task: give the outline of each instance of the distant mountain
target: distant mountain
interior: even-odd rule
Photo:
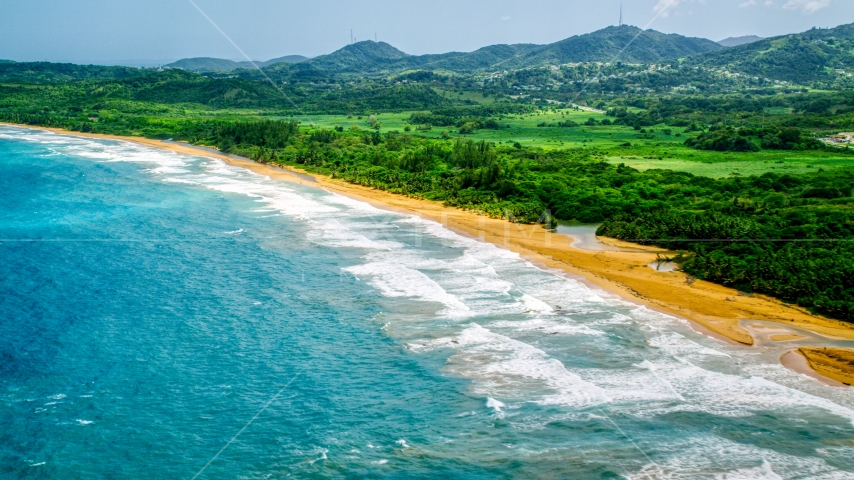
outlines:
[[[293,64],[300,63],[311,59],[301,55],[289,55],[269,60],[265,62],[258,63],[259,66],[264,67],[276,64],[282,63]]]
[[[432,54],[408,57],[404,63],[406,68],[412,69],[435,70],[445,70],[462,73],[488,69],[492,68],[514,58],[519,58],[541,48],[541,45],[531,44],[517,44],[511,45],[501,44],[484,47],[473,52],[453,52],[442,54]]]
[[[673,60],[697,54],[718,50],[724,47],[708,39],[687,37],[676,34],[665,34],[652,30],[642,30],[636,27],[623,25],[618,27],[610,27],[591,33],[572,37],[540,48],[522,57],[507,62],[507,67],[521,67],[579,62],[615,62],[620,61],[626,63],[655,63]]]
[[[366,67],[388,65],[411,56],[384,42],[362,41],[344,47],[330,54],[319,56],[307,62],[314,69],[330,71],[349,71],[353,70],[360,71]]]
[[[847,75],[854,72],[854,23],[830,29],[814,29],[798,34],[794,34],[765,39],[751,43],[704,54],[688,59],[685,64],[721,68],[754,76],[798,83],[809,83],[817,81],[830,81],[838,75]]]
[[[165,66],[171,68],[177,68],[189,71],[201,72],[208,71],[230,71],[241,67],[241,63],[246,63],[246,65],[252,67],[246,62],[236,62],[231,60],[205,57],[199,57],[197,58],[190,58],[179,60]]]
[[[365,41],[350,45],[330,54],[317,57],[297,65],[277,65],[267,70],[272,74],[293,76],[304,79],[319,79],[332,74],[389,74],[413,69],[430,70],[444,70],[461,73],[502,69],[513,69],[578,62],[598,62],[655,63],[668,61],[725,48],[715,42],[699,38],[690,38],[675,34],[665,34],[652,30],[643,30],[629,26],[611,27],[588,34],[576,36],[548,45],[521,44],[488,46],[472,52],[456,52],[415,56],[407,54],[384,42]]]
[[[748,36],[734,37],[730,37],[725,39],[718,42],[716,42],[725,47],[733,47],[756,42],[764,39],[765,38],[753,35]]]
[[[224,59],[205,57],[199,57],[180,60],[165,66],[171,68],[178,68],[189,71],[200,72],[230,71],[242,68],[254,68],[251,62],[245,61],[240,62]],[[268,66],[281,63],[295,64],[308,60],[308,58],[300,55],[292,55],[265,61],[256,61],[255,64],[260,67]]]

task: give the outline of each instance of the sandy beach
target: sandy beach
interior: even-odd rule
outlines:
[[[819,374],[848,386],[854,385],[854,351],[845,349],[833,348],[810,348],[802,347],[798,349],[797,353],[804,357],[809,364],[809,366]]]
[[[370,203],[377,207],[416,215],[436,221],[456,231],[506,248],[541,266],[559,270],[583,279],[588,283],[626,299],[691,321],[697,330],[724,340],[749,346],[754,344],[754,337],[738,323],[744,320],[761,320],[806,330],[831,338],[854,340],[854,325],[814,315],[804,309],[761,295],[744,295],[733,289],[692,278],[684,273],[676,271],[659,271],[649,266],[659,258],[660,249],[644,247],[611,239],[599,239],[609,244],[644,251],[636,252],[583,250],[572,246],[573,238],[548,231],[537,225],[521,225],[445,206],[437,202],[412,198],[351,184],[320,175],[305,176],[303,171],[262,164],[190,145],[142,138],[79,133],[62,130],[15,125],[20,127],[51,131],[62,134],[126,141],[184,154],[217,158],[230,164],[246,168],[274,179],[318,187]],[[820,373],[837,372],[830,378],[839,381],[839,375],[854,375],[854,366],[832,359],[825,355],[809,355],[809,365]],[[794,348],[814,346],[797,344],[797,334],[777,336],[781,341],[791,342]]]

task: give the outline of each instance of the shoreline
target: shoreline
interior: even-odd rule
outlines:
[[[787,368],[796,372],[813,378],[824,384],[836,387],[843,387],[845,384],[821,373],[798,348],[784,353],[780,358],[781,364]]]
[[[538,225],[521,225],[442,205],[438,202],[412,198],[338,180],[322,175],[310,174],[291,167],[270,165],[219,152],[209,147],[135,137],[74,132],[61,129],[1,123],[8,126],[53,132],[57,134],[129,142],[182,154],[215,158],[272,178],[330,191],[369,203],[377,208],[414,215],[437,222],[458,233],[511,250],[527,260],[542,267],[557,270],[629,302],[642,305],[653,310],[687,320],[695,331],[731,343],[752,346],[756,343],[751,333],[739,324],[744,320],[762,320],[810,331],[826,337],[854,340],[854,325],[814,315],[803,309],[762,295],[742,295],[734,289],[695,279],[679,271],[657,271],[649,266],[659,258],[652,247],[639,247],[650,252],[599,251],[583,250],[572,246],[576,237],[551,232]],[[602,242],[613,246],[639,248],[635,245],[613,239],[603,238]],[[803,374],[803,365],[793,368],[781,359],[781,363]],[[792,342],[794,349],[809,346]],[[818,375],[820,370],[810,363],[811,370]]]

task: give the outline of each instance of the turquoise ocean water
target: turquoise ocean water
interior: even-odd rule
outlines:
[[[84,139],[0,126],[0,478],[684,478],[735,479],[854,478],[854,394],[850,388],[831,387],[779,365],[780,348],[733,346],[699,334],[683,321],[623,301],[555,272],[540,269],[506,250],[457,235],[435,223],[383,210],[318,189],[275,181],[209,158],[182,156],[121,142]]]

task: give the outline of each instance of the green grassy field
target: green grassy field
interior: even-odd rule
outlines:
[[[407,126],[412,127],[410,134],[431,138],[440,138],[446,132],[453,137],[462,137],[474,140],[485,140],[498,143],[510,143],[519,142],[524,146],[539,147],[549,149],[599,145],[603,147],[610,146],[636,139],[637,132],[627,127],[600,127],[546,128],[536,126],[544,122],[551,124],[570,120],[582,124],[592,117],[599,122],[608,117],[599,114],[568,109],[542,111],[533,114],[502,117],[499,123],[511,127],[498,130],[480,130],[468,135],[458,135],[455,127],[434,127],[429,131],[416,131],[414,126],[406,123],[412,112],[376,114],[382,126],[381,132],[398,131],[402,133]],[[339,126],[347,128],[354,126],[364,129],[371,129],[367,115],[362,117],[342,115],[310,115],[299,117],[304,125],[329,129]],[[657,135],[663,139],[664,135],[659,132]]]
[[[746,176],[753,175],[761,175],[768,172],[783,174],[802,174],[815,172],[819,169],[828,169],[854,165],[854,157],[835,157],[827,155],[810,157],[805,155],[772,160],[764,159],[758,154],[748,154],[754,157],[735,158],[731,160],[717,161],[711,161],[704,159],[665,158],[660,160],[656,157],[626,156],[612,156],[607,158],[608,162],[615,164],[622,163],[642,171],[653,169],[663,169],[686,172],[701,176],[720,178],[736,175]]]
[[[616,164],[623,163],[639,170],[667,169],[716,178],[738,175],[760,175],[767,172],[798,174],[813,172],[820,168],[829,169],[854,165],[854,156],[827,151],[780,151],[770,150],[748,153],[702,151],[686,147],[683,142],[693,134],[682,129],[663,125],[647,128],[645,134],[626,126],[583,125],[590,117],[601,123],[607,116],[569,109],[556,109],[525,115],[504,116],[499,123],[510,127],[497,130],[482,129],[468,135],[459,135],[454,127],[433,127],[430,131],[417,130],[406,122],[412,112],[378,114],[377,118],[382,125],[381,132],[397,131],[403,133],[407,126],[411,127],[410,135],[439,139],[446,131],[451,138],[465,138],[504,144],[520,143],[524,147],[533,147],[548,150],[571,148],[590,148],[602,152],[608,162]],[[354,126],[370,131],[369,118],[343,115],[315,115],[300,118],[304,125],[316,128],[329,129],[339,126],[349,129]],[[541,123],[554,124],[568,120],[583,124],[577,127],[537,127]]]
[[[295,118],[301,121],[303,125],[320,129],[331,129],[339,126],[344,128],[349,129],[355,126],[361,129],[370,131],[369,116],[327,115],[301,115]],[[406,113],[382,113],[375,115],[382,126],[381,133],[386,133],[390,131],[398,131],[402,133],[408,125],[407,121],[412,112]]]

